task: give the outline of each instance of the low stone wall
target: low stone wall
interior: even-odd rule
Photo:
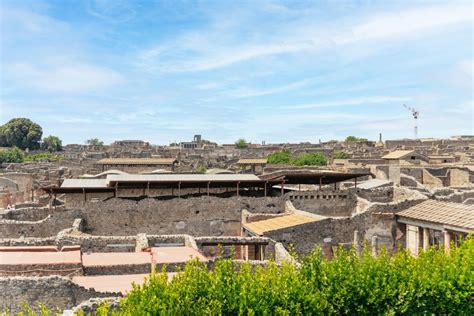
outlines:
[[[32,264],[10,265],[0,265],[0,276],[44,276],[59,275],[64,276],[81,275],[83,274],[82,263],[65,263],[63,264]]]
[[[143,264],[128,264],[126,265],[118,263],[117,265],[99,266],[84,266],[84,274],[89,276],[94,275],[113,275],[134,274],[146,274],[151,273],[151,263]]]
[[[371,189],[357,189],[356,194],[357,196],[362,198],[371,202],[376,202],[387,203],[392,201],[393,200],[394,192],[394,187],[390,185],[390,186]]]
[[[0,214],[0,218],[5,219],[15,220],[22,221],[39,221],[44,219],[54,211],[48,207],[27,207],[29,208],[10,209],[4,213]]]
[[[45,219],[38,221],[32,221],[0,220],[0,236],[6,238],[33,237],[48,237],[55,236],[60,231],[72,227],[75,218],[73,214],[64,213],[50,214]]]
[[[10,277],[6,278],[2,277],[0,279],[0,306],[1,310],[7,309],[14,314],[18,313],[23,302],[29,302],[35,310],[39,310],[37,304],[41,303],[45,304],[48,308],[54,310],[57,308],[61,310],[70,309],[82,302],[94,297],[102,297],[121,296],[121,293],[106,293],[98,292],[92,289],[86,289],[74,283],[69,279],[64,277],[55,276],[51,277]]]
[[[337,217],[344,216],[350,216],[355,210],[357,203],[357,199],[353,192],[349,190],[339,191],[328,191],[322,190],[320,191],[309,191],[293,192],[288,194],[289,199],[297,209],[316,214],[326,216],[333,216]]]

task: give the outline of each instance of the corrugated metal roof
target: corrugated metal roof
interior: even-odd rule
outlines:
[[[413,153],[415,151],[411,150],[396,150],[398,151],[394,151],[382,157],[382,159],[400,159],[408,155]]]
[[[257,176],[250,174],[161,174],[147,175],[129,174],[127,175],[109,175],[107,178],[107,185],[111,182],[179,182],[177,181],[186,182],[234,182],[241,181],[245,182],[252,181],[261,181]]]
[[[325,217],[318,218],[317,216],[311,217],[302,215],[294,214],[286,215],[249,223],[244,223],[243,225],[245,229],[253,233],[258,235],[262,235],[266,232],[281,229],[312,222],[318,221],[324,219]]]
[[[97,178],[101,177],[105,175],[114,174],[127,174],[126,172],[118,170],[108,170],[101,173],[93,175],[87,174],[85,174],[79,177],[83,178]]]
[[[267,163],[267,159],[265,158],[242,158],[238,160],[237,164],[265,164]]]
[[[103,188],[107,187],[106,182],[107,184],[107,179],[65,179],[61,185],[61,188]]]
[[[176,158],[106,158],[98,161],[97,164],[112,165],[171,165],[176,162]]]
[[[402,211],[396,214],[400,217],[425,221],[463,228],[471,230],[474,230],[474,205],[469,205],[458,203],[430,200],[428,200]]]

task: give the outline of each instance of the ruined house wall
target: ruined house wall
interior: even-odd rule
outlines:
[[[0,218],[5,219],[24,221],[38,221],[43,219],[53,212],[53,210],[47,207],[27,207],[29,208],[15,209],[11,209],[4,213],[0,214]]]
[[[283,244],[287,247],[292,244],[298,253],[306,254],[312,250],[317,244],[322,244],[325,238],[330,238],[333,245],[341,243],[349,243],[353,242],[354,234],[355,230],[359,231],[361,237],[370,243],[372,237],[377,236],[379,240],[379,246],[385,245],[389,251],[393,251],[397,246],[398,242],[402,239],[403,233],[398,230],[394,214],[409,207],[413,206],[423,201],[423,199],[414,199],[405,201],[398,203],[375,203],[369,206],[365,212],[355,215],[350,218],[335,219],[331,218],[287,228],[267,232],[263,235]]]
[[[325,216],[350,216],[355,209],[358,201],[352,191],[328,191],[322,190],[320,191],[311,191],[293,192],[288,194],[288,198],[292,201],[293,205],[298,209],[312,213]]]
[[[25,173],[6,173],[1,175],[3,176],[1,177],[9,179],[15,182],[18,186],[18,190],[24,194],[24,201],[28,201],[32,199],[31,198],[33,187],[33,174]]]
[[[51,237],[56,235],[61,230],[72,227],[75,218],[73,213],[63,212],[49,215],[45,219],[38,221],[27,221],[5,220],[0,220],[0,235],[4,238],[18,238],[22,236],[27,237]]]
[[[284,211],[284,201],[279,197],[255,198],[245,197],[220,198],[207,196],[198,198],[164,200],[146,199],[137,201],[115,198],[106,201],[88,202],[80,209],[59,210],[50,214],[47,218],[36,222],[4,220],[0,220],[0,236],[5,238],[30,237],[45,237],[54,236],[61,230],[72,227],[75,218],[83,218],[85,232],[94,235],[122,236],[140,233],[153,234],[187,234],[198,236],[240,235],[241,223],[241,210],[245,208],[253,212],[264,213],[278,213]]]
[[[460,170],[461,169],[456,169],[452,168],[454,169],[450,169],[449,176],[449,186],[456,187],[468,186],[471,182],[470,179],[470,175],[468,171]]]
[[[392,201],[394,196],[394,187],[392,186],[389,186],[385,187],[380,187],[372,189],[357,189],[356,194],[356,195],[368,201],[372,202],[376,202],[387,203]]]
[[[93,297],[100,297],[121,296],[121,293],[107,293],[97,292],[92,289],[87,289],[74,283],[68,278],[56,276],[50,277],[18,277],[0,278],[0,305],[0,309],[8,308],[12,314],[18,313],[23,302],[30,302],[33,308],[38,310],[37,304],[42,303],[46,305],[49,309],[54,310],[57,308],[61,310],[70,309],[80,303]]]

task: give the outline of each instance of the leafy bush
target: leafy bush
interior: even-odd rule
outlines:
[[[43,148],[41,149],[47,150],[51,152],[56,151],[61,151],[62,149],[62,141],[58,138],[60,137],[50,135],[50,136],[43,138],[43,142],[41,146]]]
[[[235,142],[235,146],[240,149],[243,149],[248,148],[249,143],[245,140],[245,139],[241,138],[239,139]]]
[[[267,162],[270,164],[290,164],[291,162],[290,152],[286,150],[284,150],[270,154],[267,158]]]
[[[293,162],[294,165],[299,166],[323,166],[327,164],[327,161],[326,157],[322,154],[318,153],[308,154],[310,153],[306,154],[303,154],[297,157]]]
[[[99,140],[98,138],[92,138],[85,141],[86,144],[91,146],[102,147],[104,146],[104,142]]]
[[[452,248],[450,254],[433,248],[414,257],[403,251],[391,256],[384,251],[377,257],[373,257],[369,249],[359,256],[354,250],[347,251],[339,250],[333,260],[322,259],[321,249],[317,248],[309,255],[302,259],[300,268],[293,263],[287,262],[280,266],[271,261],[266,267],[252,268],[249,263],[242,264],[239,271],[233,261],[225,259],[219,260],[212,271],[208,271],[205,264],[194,261],[188,263],[183,272],[176,275],[169,282],[165,272],[152,274],[147,282],[141,286],[134,286],[133,290],[122,300],[120,314],[129,315],[273,315],[318,315],[363,314],[367,315],[432,314],[472,315],[474,311],[472,300],[474,296],[474,242],[470,238],[457,248]]]
[[[50,161],[58,161],[63,159],[63,156],[61,155],[56,155],[49,152],[45,152],[43,153],[39,153],[25,156],[24,159],[25,162],[33,162],[38,161],[43,159],[47,159]]]
[[[347,142],[356,142],[361,141],[359,142],[368,141],[368,139],[366,138],[360,138],[353,136],[347,136],[346,139]]]
[[[449,254],[442,249],[431,248],[415,258],[405,251],[401,251],[392,256],[383,251],[375,258],[368,247],[360,256],[354,249],[347,251],[339,249],[332,260],[324,259],[320,248],[316,248],[307,256],[303,258],[299,266],[292,262],[285,262],[280,266],[272,261],[265,267],[258,266],[254,268],[247,262],[240,265],[240,270],[230,258],[217,260],[214,270],[208,271],[206,264],[195,260],[187,263],[184,269],[169,280],[164,267],[162,273],[152,273],[147,281],[141,286],[134,285],[132,291],[120,301],[120,311],[110,310],[105,302],[94,315],[287,315],[473,315],[474,309],[472,302],[474,295],[474,241],[469,237],[458,248],[453,246]],[[23,315],[35,315],[29,307],[22,307]],[[42,315],[48,315],[48,311],[40,305]]]
[[[201,173],[202,174],[206,173],[207,169],[206,167],[201,165],[202,166],[199,166],[196,170],[197,173]]]
[[[23,162],[24,158],[24,154],[23,151],[16,147],[12,147],[14,148],[4,148],[0,149],[0,163],[19,163]]]
[[[345,152],[334,152],[332,156],[334,160],[335,159],[347,159],[351,158],[351,155]]]

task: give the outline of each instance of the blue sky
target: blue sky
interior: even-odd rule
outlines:
[[[413,120],[402,104],[413,106],[421,112],[419,124],[419,137],[445,137],[462,134],[474,134],[473,71],[473,5],[471,1],[229,1],[159,1],[91,0],[23,1],[1,0],[0,5],[0,124],[14,117],[28,117],[42,125],[45,135],[58,135],[67,143],[83,143],[86,138],[97,137],[108,143],[118,139],[142,139],[157,144],[189,140],[196,134],[220,143],[230,143],[241,137],[253,142],[293,142],[341,139],[350,134],[376,140],[380,131],[385,139],[413,137]]]

